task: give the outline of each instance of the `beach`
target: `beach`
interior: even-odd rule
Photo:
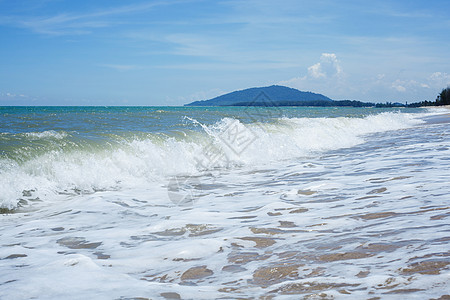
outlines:
[[[142,299],[272,299],[445,299],[449,294],[450,261],[449,257],[450,171],[450,114],[443,108],[393,109],[356,108],[239,108],[235,107],[81,108],[4,108],[0,108],[0,170],[1,206],[6,213],[1,215],[0,280],[0,299]]]

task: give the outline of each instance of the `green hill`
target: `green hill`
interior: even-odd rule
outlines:
[[[329,103],[334,101],[323,95],[310,92],[304,92],[284,86],[273,85],[266,87],[251,88],[233,92],[226,94],[207,100],[193,102],[185,105],[188,106],[246,106],[282,106],[293,105],[293,106],[301,104],[301,102],[310,103],[318,102],[323,103]]]

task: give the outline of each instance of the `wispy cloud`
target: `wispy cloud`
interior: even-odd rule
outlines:
[[[212,89],[204,91],[206,90],[196,92],[186,97],[179,97],[178,101],[183,103],[210,99],[226,93],[223,90],[219,89]]]
[[[197,90],[234,89],[277,82],[304,90],[320,92],[334,98],[349,98],[367,100],[376,97],[387,100],[418,97],[422,100],[434,95],[435,91],[450,83],[448,55],[450,21],[444,16],[450,5],[443,0],[428,3],[384,0],[361,4],[357,1],[337,2],[333,0],[308,1],[304,0],[284,0],[282,4],[271,0],[223,0],[219,1],[185,0],[94,1],[90,2],[64,0],[0,1],[0,27],[5,53],[2,64],[12,75],[3,84],[11,90],[20,85],[37,86],[30,93],[45,95],[52,87],[37,84],[35,70],[45,70],[50,77],[58,81],[67,69],[67,77],[83,77],[102,68],[123,74],[108,79],[114,81],[114,94],[120,94],[122,87],[120,79],[132,83],[138,82],[140,77],[152,78],[153,86],[136,84],[143,92],[133,91],[136,95],[146,93],[149,88],[163,99],[168,92],[173,100],[181,95],[188,95]],[[61,81],[61,88],[72,94],[74,80]],[[176,77],[179,88],[167,90],[161,82],[172,82]],[[37,35],[24,34],[18,39],[17,30],[9,30],[12,26]],[[92,87],[86,93],[99,94],[98,87]],[[31,61],[30,67],[26,67],[24,61]],[[410,93],[414,90],[418,96]]]
[[[223,44],[221,45],[220,39],[208,39],[203,37],[199,35],[179,34],[173,34],[165,37],[165,41],[169,42],[175,46],[174,54],[190,56],[200,56],[205,57],[209,56],[222,57],[226,57],[226,45]]]
[[[174,64],[170,64],[158,66],[158,68],[163,69],[191,70],[204,70],[208,71],[212,70],[229,71],[245,71],[276,70],[299,67],[301,65],[293,63],[273,62],[248,62],[244,64],[239,62],[233,63],[220,62],[214,63],[209,63],[205,62],[203,63],[196,63]]]
[[[7,92],[0,92],[0,96],[2,97],[9,98],[28,98],[28,96],[23,94],[18,94]]]
[[[97,66],[113,69],[119,71],[127,71],[143,69],[143,68],[144,67],[135,65],[117,64],[100,64]]]
[[[38,98],[29,96],[25,94],[20,93],[4,92],[0,92],[0,103],[3,105],[22,105],[33,104],[34,101],[38,100]]]
[[[393,81],[391,87],[398,92],[402,93],[409,92],[419,92],[420,90],[429,89],[438,90],[447,86],[450,86],[450,74],[443,72],[434,72],[429,76],[425,78],[421,78],[420,81],[412,79],[397,79]]]
[[[59,13],[49,16],[35,16],[31,17],[23,16],[0,16],[0,24],[7,24],[18,27],[25,28],[37,33],[48,35],[70,35],[89,34],[94,28],[108,27],[117,24],[122,24],[123,20],[120,21],[111,19],[110,17],[145,12],[158,6],[171,4],[177,2],[161,1],[129,5],[104,9],[91,12],[78,14],[76,13]]]
[[[434,73],[430,75],[429,79],[430,83],[434,86],[442,86],[440,87],[450,86],[450,74],[443,72],[434,72]]]
[[[140,31],[130,31],[123,35],[134,42],[143,43],[147,43],[150,45],[158,44],[160,51],[152,50],[141,52],[141,55],[148,56],[156,55],[177,56],[178,58],[172,61],[168,60],[158,66],[160,68],[175,69],[198,70],[239,70],[246,69],[250,70],[294,68],[301,66],[298,59],[298,54],[286,49],[282,49],[268,45],[258,41],[247,41],[235,32],[225,32],[220,34],[207,32],[162,34],[144,30]]]

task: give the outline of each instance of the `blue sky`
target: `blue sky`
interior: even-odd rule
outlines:
[[[437,94],[450,83],[450,0],[412,1],[336,1],[327,0],[305,1],[298,0],[216,1],[131,1],[107,0],[77,1],[55,0],[0,0],[0,105],[181,105],[191,101],[207,99],[231,91],[251,87],[278,84],[323,94],[333,99],[352,99],[376,102],[434,100]]]

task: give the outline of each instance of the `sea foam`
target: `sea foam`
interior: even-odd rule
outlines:
[[[93,130],[87,132],[67,130],[70,134],[62,139],[22,140],[23,136],[7,134],[1,137],[16,141],[14,152],[3,146],[0,176],[2,197],[5,189],[10,193],[13,206],[19,197],[33,204],[25,214],[26,206],[12,214],[4,214],[0,220],[3,241],[0,247],[0,298],[78,299],[83,298],[118,299],[154,298],[158,299],[277,298],[388,298],[440,299],[448,293],[449,264],[448,257],[449,175],[448,168],[449,147],[448,123],[427,123],[417,126],[421,121],[408,114],[390,113],[357,118],[280,118],[250,122],[244,118],[225,116],[212,123],[196,117],[195,126],[176,127],[176,132],[111,132],[103,127],[95,127],[102,137],[92,140]],[[189,179],[187,186],[196,198],[188,205],[178,205],[170,195],[170,182],[174,177],[179,180]],[[361,109],[356,112],[371,113],[373,109]],[[342,116],[349,109],[338,109]],[[182,197],[183,191],[174,189]]]
[[[66,132],[46,131],[39,133],[33,132],[25,135],[30,139],[55,138],[54,142],[34,153],[30,146],[14,157],[0,159],[0,199],[1,207],[16,208],[20,200],[34,199],[45,200],[61,194],[90,193],[101,190],[115,190],[124,187],[138,187],[153,182],[165,182],[168,176],[181,175],[199,175],[203,172],[219,168],[232,168],[238,166],[262,165],[280,160],[286,160],[318,155],[323,152],[354,146],[365,141],[367,134],[392,130],[404,129],[423,122],[411,114],[399,113],[383,113],[360,118],[339,117],[335,118],[280,118],[266,122],[243,123],[236,118],[224,118],[212,125],[204,125],[192,119],[190,120],[199,126],[200,131],[187,131],[177,135],[138,137],[123,137],[112,135],[103,143],[87,146],[88,140],[68,140],[69,136]]]

